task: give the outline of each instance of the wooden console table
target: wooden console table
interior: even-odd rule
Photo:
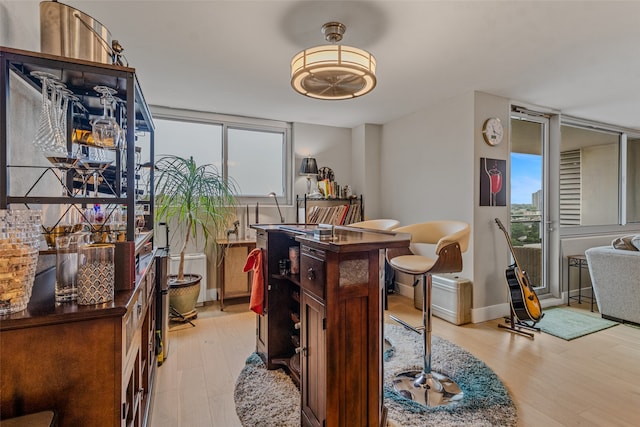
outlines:
[[[219,239],[217,242],[219,259],[217,272],[218,288],[220,291],[220,309],[224,310],[225,300],[237,299],[248,302],[250,297],[251,289],[251,272],[247,273],[243,272],[243,268],[246,262],[247,257],[250,251],[256,247],[256,241],[252,239]]]
[[[263,250],[264,294],[264,314],[257,316],[257,351],[270,369],[285,367],[301,390],[301,425],[306,426],[386,426],[386,409],[383,403],[383,331],[384,257],[386,248],[409,246],[410,236],[402,233],[382,232],[345,227],[335,227],[331,240],[321,240],[313,238],[314,225],[253,225],[257,232],[257,246]],[[291,247],[294,253],[299,252],[299,274],[281,275],[278,266],[280,259],[288,259]]]

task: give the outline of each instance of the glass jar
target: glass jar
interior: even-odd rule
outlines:
[[[40,210],[2,210],[0,212],[0,315],[11,314],[25,309],[31,297],[35,275],[41,239],[40,231],[42,214]]]
[[[114,250],[115,246],[111,244],[99,243],[101,244],[92,244],[82,245],[78,247],[78,256],[77,279],[78,292],[77,303],[80,305],[89,305],[102,303],[112,301],[114,297],[114,279],[115,275],[114,264]]]

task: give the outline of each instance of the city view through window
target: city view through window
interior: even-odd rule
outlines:
[[[541,233],[540,229],[543,197],[542,186],[542,156],[538,155],[518,153],[511,153],[511,160],[511,239],[514,246],[520,246],[540,244],[541,240]]]

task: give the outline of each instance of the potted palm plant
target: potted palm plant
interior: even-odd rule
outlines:
[[[158,160],[156,164],[158,172],[155,182],[156,199],[155,204],[156,220],[178,225],[178,229],[184,234],[181,244],[179,265],[177,275],[169,275],[169,297],[171,306],[185,317],[196,317],[195,305],[199,294],[201,275],[184,273],[185,252],[191,240],[197,241],[198,236],[204,237],[205,247],[211,239],[215,240],[220,230],[225,229],[235,213],[236,193],[234,182],[225,180],[213,164],[197,165],[193,158],[185,158],[173,155],[167,155]]]

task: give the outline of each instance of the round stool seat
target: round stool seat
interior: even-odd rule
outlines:
[[[424,274],[432,268],[436,261],[427,257],[419,255],[403,255],[392,258],[389,262],[392,267],[404,273],[411,274]]]

